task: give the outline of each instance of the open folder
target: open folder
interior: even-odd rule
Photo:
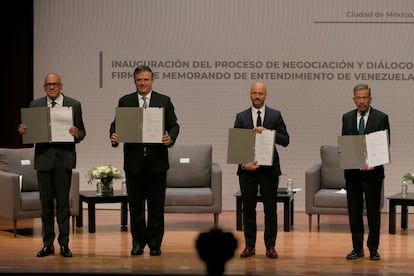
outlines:
[[[28,127],[22,137],[23,139],[23,144],[55,142],[74,142],[74,137],[68,132],[73,125],[73,114],[71,105],[51,108],[49,107],[39,107],[21,108],[21,115],[22,123]]]
[[[228,146],[227,163],[240,164],[257,161],[259,165],[270,166],[273,164],[275,141],[275,130],[264,130],[261,134],[257,133],[251,129],[234,128],[230,128],[228,136]]]
[[[369,167],[373,167],[390,163],[388,130],[383,130],[363,135],[348,135],[338,136],[338,142],[340,161],[340,167],[343,169],[359,169],[366,165]]]
[[[146,108],[134,107],[117,107],[115,117],[115,130],[119,137],[119,142],[132,143],[162,143],[162,138],[164,134],[164,108],[160,107],[150,107]]]

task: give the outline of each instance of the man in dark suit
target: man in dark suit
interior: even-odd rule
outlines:
[[[140,66],[135,69],[134,74],[134,81],[137,90],[120,98],[119,100],[118,107],[164,107],[164,117],[165,133],[159,140],[163,142],[150,144],[140,143],[124,143],[123,147],[124,153],[124,169],[126,174],[126,178],[131,224],[131,232],[133,240],[132,246],[131,255],[142,255],[146,245],[150,246],[150,256],[157,256],[161,255],[161,246],[164,233],[164,203],[165,199],[167,170],[169,169],[168,148],[174,144],[179,133],[179,126],[172,102],[170,97],[151,90],[154,80],[152,70],[146,66]],[[111,125],[110,130],[110,139],[113,147],[119,146],[119,137],[116,132],[116,123],[114,119]],[[145,212],[145,203],[147,203],[148,211],[148,220],[146,223]]]
[[[255,255],[255,248],[257,229],[256,215],[257,195],[259,190],[263,198],[263,202],[265,217],[265,221],[264,240],[266,248],[266,256],[270,258],[277,258],[278,255],[275,249],[277,232],[277,193],[281,172],[278,152],[275,144],[274,151],[273,166],[261,166],[257,161],[244,164],[239,164],[237,172],[239,179],[239,183],[242,196],[245,244],[245,248],[240,255],[241,259]],[[272,130],[276,130],[276,143],[284,147],[288,146],[289,142],[289,135],[280,111],[271,108],[265,105],[265,100],[267,96],[267,92],[266,85],[261,82],[256,82],[252,84],[250,91],[251,107],[237,114],[234,127],[239,128],[251,129],[259,133],[266,129]]]
[[[30,103],[30,107],[42,107],[46,106],[53,107],[71,106],[73,114],[73,125],[68,131],[74,138],[74,142],[40,143],[36,143],[35,148],[35,155],[34,166],[37,171],[37,177],[39,185],[41,203],[43,244],[43,248],[37,253],[37,257],[43,257],[54,253],[54,244],[55,234],[54,227],[55,205],[56,207],[56,219],[59,231],[58,240],[60,247],[60,254],[65,257],[72,257],[72,253],[69,247],[69,232],[70,228],[69,223],[70,215],[69,196],[72,173],[72,169],[76,167],[76,157],[75,144],[83,140],[86,134],[82,117],[82,111],[80,102],[61,93],[63,86],[61,78],[57,73],[50,73],[45,76],[44,88],[47,96],[34,100]],[[21,124],[18,128],[20,134],[22,134],[27,130],[27,125]]]
[[[380,260],[378,249],[380,238],[380,220],[381,216],[380,209],[384,175],[384,166],[369,167],[365,166],[363,168],[357,169],[348,169],[344,172],[346,183],[348,212],[350,227],[352,238],[353,250],[345,257],[348,259],[356,259],[364,256],[363,246],[364,232],[363,211],[365,197],[369,233],[368,235],[367,246],[370,252],[370,260]],[[371,89],[365,84],[359,84],[353,89],[354,94],[353,99],[357,108],[344,114],[342,118],[342,135],[361,135],[383,130],[390,130],[388,115],[371,107]]]

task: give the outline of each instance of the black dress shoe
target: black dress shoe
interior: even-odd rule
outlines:
[[[51,254],[54,254],[54,246],[52,245],[47,245],[49,246],[45,246],[37,253],[37,257],[43,257],[47,256]]]
[[[247,258],[255,255],[255,248],[249,247],[247,247],[241,252],[240,257],[241,258]]]
[[[131,255],[142,255],[144,251],[144,247],[138,244],[135,245],[134,244],[131,250]]]
[[[346,257],[346,259],[356,259],[362,257],[364,257],[364,253],[363,250],[352,250]]]
[[[379,260],[381,259],[379,254],[378,251],[374,250],[376,251],[371,251],[370,254],[370,260]]]
[[[68,246],[61,246],[60,251],[60,255],[62,255],[64,257],[72,257],[72,253]]]
[[[150,256],[160,256],[161,254],[161,250],[159,249],[151,249],[150,252]]]
[[[275,259],[278,258],[278,255],[274,247],[268,247],[266,250],[266,256],[269,258]]]

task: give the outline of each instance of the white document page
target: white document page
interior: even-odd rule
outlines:
[[[273,163],[273,158],[275,142],[275,130],[265,130],[261,133],[256,133],[255,148],[255,160],[259,162],[257,163],[260,165],[271,166]]]
[[[365,135],[366,139],[366,147],[367,155],[366,162],[369,167],[373,167],[390,163],[389,147],[388,142],[388,133],[387,129],[382,131],[378,131],[371,133]]]
[[[142,143],[162,143],[162,137],[164,133],[164,109],[162,108],[152,107],[154,108],[143,108],[143,120],[142,127],[143,125],[142,134]]]
[[[74,142],[74,137],[69,133],[69,129],[73,126],[73,118],[72,107],[63,106],[61,107],[55,107],[50,109],[51,129],[51,138],[52,142]]]

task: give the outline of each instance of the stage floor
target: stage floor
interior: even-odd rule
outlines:
[[[195,247],[195,243],[200,233],[209,231],[213,225],[213,216],[209,214],[166,214],[166,227],[161,256],[151,257],[146,247],[143,256],[130,256],[131,242],[130,232],[120,231],[120,210],[96,210],[96,233],[88,233],[87,210],[83,210],[84,219],[83,228],[77,228],[75,234],[70,236],[70,246],[74,254],[73,258],[63,258],[57,252],[52,256],[37,258],[36,253],[42,246],[40,219],[29,219],[18,221],[19,232],[16,239],[11,231],[12,222],[0,217],[0,273],[5,274],[19,273],[84,275],[89,274],[122,275],[206,275],[206,268]],[[262,211],[258,212],[258,232],[255,257],[244,259],[238,257],[244,246],[243,233],[236,230],[236,211],[225,211],[220,216],[220,226],[223,231],[232,233],[238,242],[234,257],[227,262],[225,268],[225,275],[403,275],[413,275],[414,267],[414,228],[412,223],[414,216],[409,214],[408,230],[402,231],[400,227],[399,214],[397,218],[397,231],[395,235],[388,234],[388,214],[382,214],[381,242],[379,250],[382,259],[378,261],[369,261],[369,250],[365,248],[366,257],[355,260],[346,260],[345,256],[352,249],[351,240],[346,216],[321,216],[321,226],[318,232],[316,225],[316,216],[314,216],[312,232],[308,232],[308,216],[302,212],[295,212],[293,231],[283,232],[283,212],[279,209],[278,216],[279,223],[276,249],[279,255],[279,259],[268,259],[265,255],[265,248],[263,242],[263,220]],[[55,241],[55,247],[59,246]]]

